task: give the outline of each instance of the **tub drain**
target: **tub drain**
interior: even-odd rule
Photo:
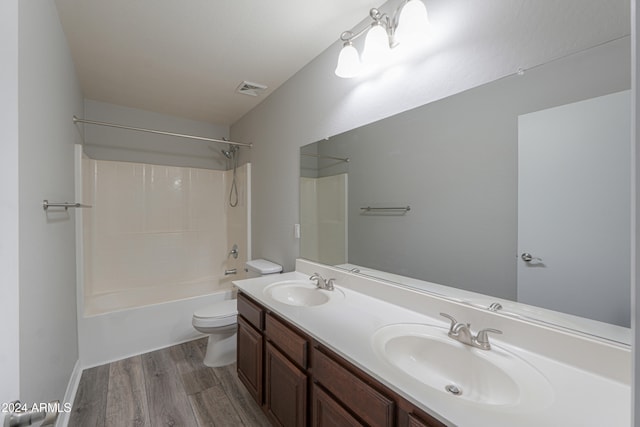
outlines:
[[[445,390],[453,395],[458,396],[462,394],[462,389],[457,386],[454,384],[450,384],[446,386],[445,385]]]

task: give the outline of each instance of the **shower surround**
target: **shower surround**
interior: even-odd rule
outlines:
[[[79,331],[81,338],[81,356],[84,366],[92,366],[122,357],[192,339],[198,335],[189,323],[193,310],[216,301],[233,297],[231,280],[242,278],[244,274],[243,266],[249,255],[248,228],[250,164],[238,168],[237,175],[240,204],[230,208],[228,198],[233,172],[91,159],[84,156],[81,161],[82,201],[94,207],[79,214],[82,248],[79,297]],[[239,247],[238,259],[228,255],[234,243]],[[238,274],[225,276],[224,271],[235,268]]]

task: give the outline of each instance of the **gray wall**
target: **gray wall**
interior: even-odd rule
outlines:
[[[66,40],[61,27],[54,1],[19,1],[19,172],[19,264],[20,300],[20,399],[25,402],[44,402],[56,399],[63,399],[70,375],[78,358],[78,345],[76,321],[76,284],[74,211],[46,214],[42,208],[42,200],[59,201],[74,201],[74,144],[81,142],[80,134],[71,119],[74,114],[82,116],[82,97]]]
[[[630,85],[630,39],[625,38],[530,70],[522,76],[515,75],[318,142],[314,148],[325,155],[351,158],[348,164],[322,160],[320,164],[323,176],[343,172],[347,165],[349,174],[349,262],[359,265],[508,299],[516,299],[517,173],[518,115],[628,89]],[[362,215],[360,206],[403,206],[413,208],[405,215]],[[312,147],[301,148],[307,153]]]
[[[431,21],[434,26],[434,40],[429,47],[386,72],[353,79],[342,79],[335,76],[334,71],[341,44],[337,41],[230,128],[232,138],[255,142],[251,154],[253,163],[252,236],[254,257],[264,257],[283,264],[286,270],[292,270],[299,250],[299,243],[294,237],[293,228],[298,219],[299,148],[304,145],[451,95],[513,73],[519,68],[527,68],[629,33],[628,11],[629,5],[626,0],[616,0],[611,2],[567,0],[559,3],[500,0],[478,2],[467,0],[456,0],[443,2],[427,2]],[[388,5],[381,9],[389,11]]]
[[[271,94],[268,98],[232,126],[231,138],[254,141],[252,185],[252,241],[254,257],[265,257],[283,264],[286,270],[292,270],[300,247],[293,234],[293,224],[298,222],[299,147],[465,90],[513,73],[519,68],[527,68],[629,33],[629,0],[565,0],[561,2],[497,0],[427,1],[432,24],[442,18],[441,35],[428,51],[388,73],[349,80],[340,79],[333,74],[340,46],[338,41]],[[636,369],[636,384],[640,383],[640,375]],[[640,427],[640,416],[636,416],[635,425]],[[635,402],[640,401],[636,392]]]
[[[0,69],[0,180],[3,184],[0,201],[0,275],[0,297],[2,301],[2,311],[0,315],[0,323],[3,329],[0,351],[0,402],[8,402],[19,397],[19,351],[19,310],[18,220],[18,206],[19,202],[18,185],[18,151],[19,143],[18,120],[18,0],[5,0],[0,3],[0,55],[2,62]],[[3,417],[0,413],[0,424]]]
[[[85,141],[84,153],[93,159],[134,162],[183,167],[190,167],[223,170],[228,169],[226,159],[220,151],[227,146],[223,144],[198,142],[194,140],[182,138],[87,124],[83,124]],[[129,126],[218,139],[229,138],[229,126],[218,125],[127,107],[87,99],[84,103],[84,118],[92,120]]]

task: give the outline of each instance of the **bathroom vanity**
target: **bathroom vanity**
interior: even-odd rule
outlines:
[[[238,288],[238,376],[275,426],[369,425],[374,426],[474,426],[607,425],[624,426],[630,424],[630,351],[628,347],[502,315],[308,261],[298,260],[295,272],[234,282]],[[463,343],[447,332],[455,328],[465,328],[469,322],[471,337],[481,337],[490,343],[487,350]],[[334,290],[320,289],[308,277],[317,272],[325,279],[334,278]],[[502,334],[477,334],[482,329],[499,330]],[[457,320],[451,322],[439,313],[444,313]]]
[[[305,426],[309,418],[312,426],[363,426],[359,419],[371,426],[445,426],[440,421],[425,413],[318,341],[245,294],[241,292],[238,296],[239,325],[238,330],[238,375],[254,398],[263,408],[274,425],[291,426]]]

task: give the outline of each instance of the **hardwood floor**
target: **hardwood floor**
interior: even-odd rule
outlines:
[[[253,400],[237,377],[235,364],[219,368],[208,368],[202,362],[206,346],[206,338],[193,341],[85,370],[80,380],[68,427],[153,427],[164,426],[197,427],[212,426],[233,427],[237,426],[260,427],[271,426],[260,408]]]

